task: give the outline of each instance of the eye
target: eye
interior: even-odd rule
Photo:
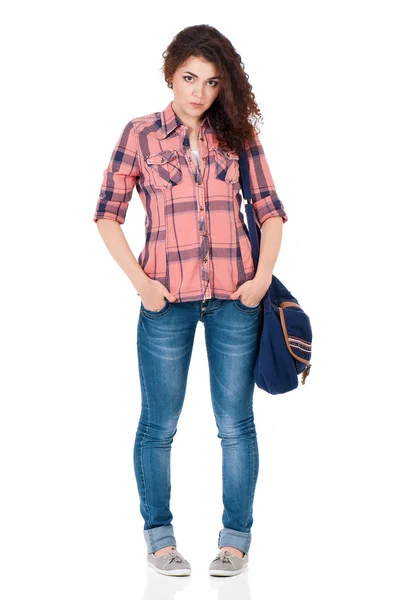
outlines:
[[[218,83],[216,80],[212,80],[208,82],[211,83],[216,84],[214,85],[209,86],[211,87],[217,87]],[[183,77],[185,81],[187,79],[185,78],[193,79],[193,77],[188,75],[184,76]]]

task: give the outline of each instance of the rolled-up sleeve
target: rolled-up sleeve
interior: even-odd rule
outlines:
[[[133,189],[140,174],[137,151],[136,139],[133,121],[130,121],[123,129],[113,150],[108,166],[103,172],[103,178],[93,220],[95,223],[98,219],[103,218],[114,220],[121,224],[124,224],[129,201],[131,200]]]
[[[276,192],[274,183],[259,135],[255,132],[255,144],[252,143],[246,147],[250,177],[251,193],[254,211],[260,226],[269,218],[277,216],[281,216],[284,223],[289,219],[284,207]]]

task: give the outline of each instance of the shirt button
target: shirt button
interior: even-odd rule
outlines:
[[[205,258],[204,257],[203,262],[207,262],[207,260],[209,259]]]
[[[200,209],[202,212],[204,209],[204,207],[201,206]]]

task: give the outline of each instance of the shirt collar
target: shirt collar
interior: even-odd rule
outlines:
[[[172,106],[172,100],[163,111],[161,111],[161,127],[159,133],[160,137],[163,138],[167,137],[178,125],[185,125],[183,123],[175,112]],[[211,128],[210,122],[207,116],[205,116],[200,123],[199,126],[200,127],[206,122]]]

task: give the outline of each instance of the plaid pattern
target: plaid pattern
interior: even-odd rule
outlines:
[[[123,225],[134,187],[137,191],[145,210],[145,244],[137,260],[148,277],[158,280],[180,301],[202,300],[213,297],[227,299],[244,282],[253,278],[255,273],[248,230],[241,211],[242,197],[240,193],[238,153],[221,150],[213,129],[207,116],[201,121],[198,135],[199,167],[191,151],[187,126],[178,118],[170,102],[164,110],[133,119],[123,128],[112,154],[107,168],[103,173],[103,179],[93,221],[103,218],[112,219]],[[259,226],[268,218],[281,215],[284,223],[289,219],[277,194],[258,134],[255,143],[246,145],[252,189],[253,206]]]

